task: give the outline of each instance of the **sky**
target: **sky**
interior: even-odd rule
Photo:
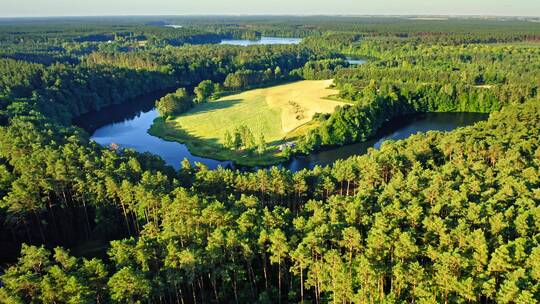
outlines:
[[[463,15],[540,16],[540,0],[0,0],[0,17],[77,16],[130,15],[250,15],[265,14],[269,15],[288,14],[315,15],[319,14],[330,15]]]

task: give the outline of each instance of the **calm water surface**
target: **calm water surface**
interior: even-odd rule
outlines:
[[[201,162],[213,169],[219,166],[235,168],[231,161],[221,161],[195,156],[191,154],[185,145],[175,142],[169,142],[150,135],[147,131],[158,114],[153,105],[155,100],[164,93],[158,93],[143,97],[132,103],[123,105],[117,105],[79,117],[75,122],[92,134],[91,138],[101,145],[107,146],[114,142],[124,148],[132,148],[140,152],[150,152],[160,156],[168,164],[178,169],[182,160],[186,158],[193,162]],[[384,125],[381,130],[373,139],[366,142],[339,147],[319,152],[306,156],[295,157],[281,166],[296,171],[306,168],[310,169],[317,165],[329,165],[339,159],[344,159],[350,156],[365,154],[370,147],[379,148],[384,141],[404,139],[419,132],[426,132],[432,130],[449,131],[459,127],[470,125],[487,118],[486,114],[466,113],[429,113],[396,119]]]
[[[424,113],[405,117],[397,118],[383,125],[377,134],[371,139],[365,142],[353,144],[322,151],[305,156],[297,156],[284,166],[293,171],[298,171],[306,168],[311,169],[317,165],[323,166],[331,164],[340,159],[345,159],[351,156],[366,154],[369,148],[379,149],[384,141],[391,140],[398,140],[405,139],[414,134],[423,133],[430,131],[450,131],[460,127],[468,126],[488,118],[488,114],[476,113]]]
[[[299,44],[302,40],[302,38],[294,38],[272,37],[267,37],[263,36],[260,40],[224,40],[219,44],[234,45],[244,46],[255,45],[264,45],[285,44]]]
[[[158,115],[157,110],[153,107],[156,100],[165,93],[158,93],[145,96],[132,103],[120,105],[116,105],[103,110],[86,114],[76,119],[75,123],[83,128],[92,134],[91,139],[104,146],[108,146],[112,143],[118,144],[121,148],[132,148],[139,152],[149,152],[158,155],[168,164],[178,169],[182,160],[187,157],[191,162],[200,162],[205,164],[211,168],[215,168],[219,165],[224,167],[233,165],[228,161],[221,161],[194,156],[188,150],[186,146],[177,142],[171,142],[152,136],[147,132],[154,120]]]
[[[361,65],[365,63],[367,61],[364,59],[358,58],[354,58],[348,57],[346,58],[349,63],[349,64],[354,65]]]

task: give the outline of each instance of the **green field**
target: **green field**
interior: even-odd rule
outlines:
[[[279,145],[304,134],[309,128],[305,127],[316,113],[332,113],[337,106],[344,104],[338,101],[325,98],[337,92],[333,89],[328,89],[333,80],[323,80],[321,81],[301,81],[267,88],[251,90],[198,105],[189,111],[179,116],[165,120],[161,118],[156,119],[148,133],[167,140],[185,143],[193,154],[200,156],[223,160],[231,160],[238,164],[250,166],[275,164],[287,160],[278,150]],[[231,131],[242,125],[249,127],[256,138],[263,133],[268,146],[268,151],[263,155],[226,149],[223,145],[224,136],[226,131]]]

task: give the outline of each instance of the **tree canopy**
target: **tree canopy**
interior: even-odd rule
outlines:
[[[540,303],[540,124],[538,23],[515,20],[427,22],[374,18],[364,24],[341,18],[306,17],[302,22],[262,17],[258,21],[223,17],[234,22],[185,19],[186,29],[178,32],[150,24],[95,24],[83,30],[77,25],[0,25],[0,226],[0,303],[225,303]],[[301,151],[365,140],[388,119],[409,113],[439,111],[469,111],[490,113],[489,119],[451,132],[425,132],[397,142],[385,142],[380,149],[339,161],[330,166],[294,172],[278,167],[251,170],[209,169],[203,164],[185,161],[177,172],[156,156],[127,149],[111,149],[95,144],[85,131],[71,124],[71,118],[154,91],[185,87],[157,102],[159,111],[167,114],[182,110],[198,84],[203,95],[213,82],[233,89],[319,75],[334,77],[340,98],[350,103],[327,117],[321,116],[299,146]],[[188,45],[232,35],[256,38],[263,34],[310,36],[299,46],[270,46],[240,47],[209,45]],[[228,131],[231,147],[264,151],[264,141],[246,127]],[[343,63],[344,54],[370,57],[368,64],[357,67]]]

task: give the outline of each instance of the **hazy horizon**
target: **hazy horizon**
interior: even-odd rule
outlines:
[[[518,4],[513,0],[457,0],[451,1],[433,0],[429,1],[421,0],[380,0],[375,3],[370,1],[348,0],[325,1],[321,0],[298,0],[294,1],[278,0],[246,4],[241,0],[224,0],[217,2],[213,0],[200,0],[196,3],[184,0],[155,0],[151,1],[143,0],[96,0],[83,2],[75,0],[0,0],[1,8],[0,17],[45,17],[108,16],[146,16],[229,15],[233,16],[248,15],[344,15],[348,16],[359,15],[372,15],[389,16],[393,15],[450,16],[491,16],[540,17],[540,0],[523,0]]]

